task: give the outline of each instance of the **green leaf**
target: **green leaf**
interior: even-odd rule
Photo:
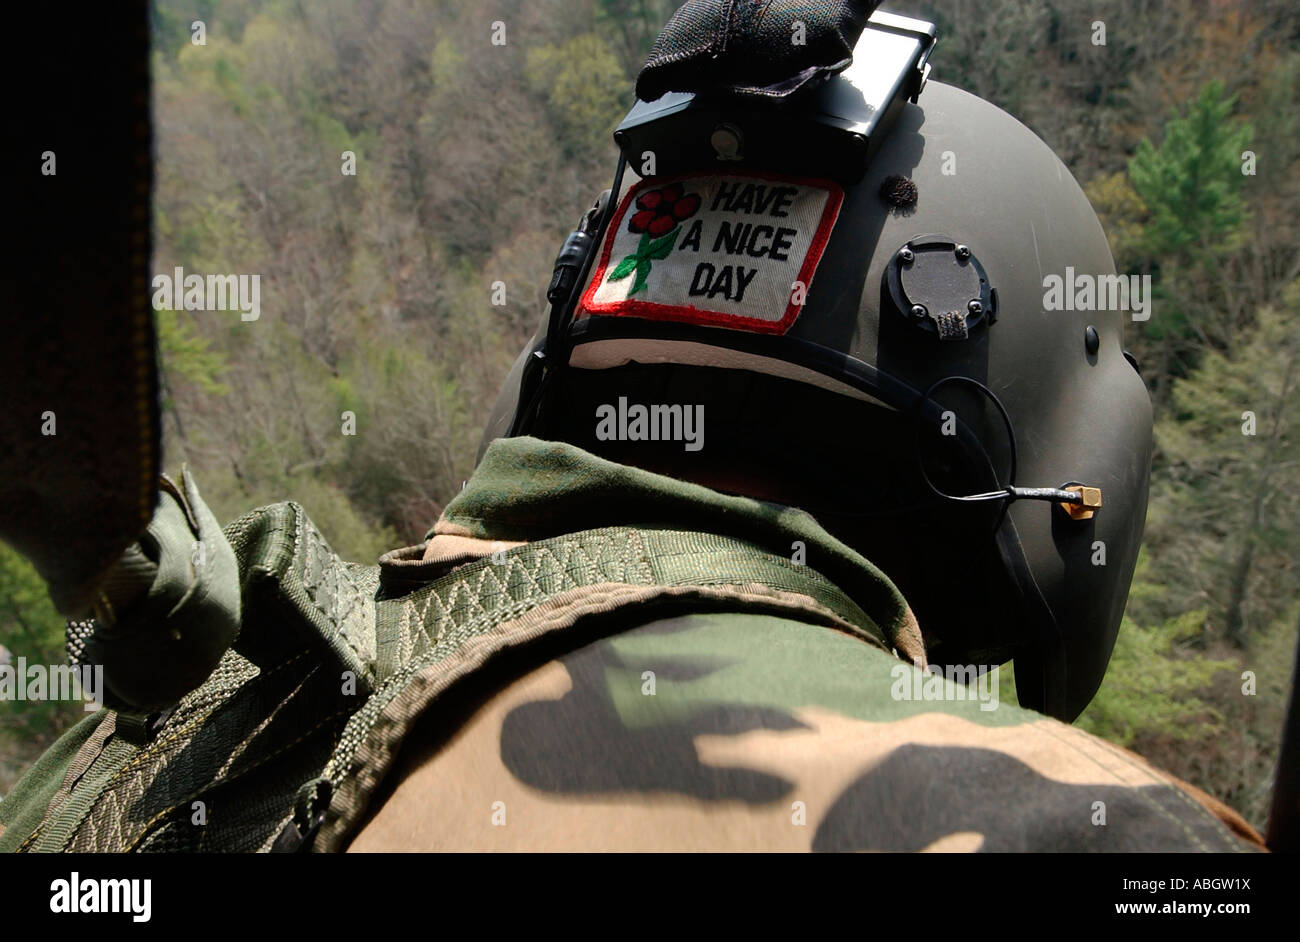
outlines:
[[[676,241],[681,231],[681,227],[679,226],[668,234],[652,242],[642,253],[642,258],[660,260],[666,259],[673,249]]]
[[[609,280],[613,281],[622,280],[632,273],[639,263],[638,255],[634,254],[625,257],[616,267],[609,276]]]
[[[637,248],[634,253],[625,257],[609,276],[609,281],[620,280],[627,277],[638,266],[643,263],[650,238],[647,233],[641,233]]]
[[[651,268],[649,262],[641,262],[636,269],[636,279],[632,288],[629,292],[629,296],[645,289],[647,282],[647,278]]]

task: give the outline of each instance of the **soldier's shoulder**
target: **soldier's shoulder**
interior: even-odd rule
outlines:
[[[994,672],[936,678],[851,635],[769,614],[689,614],[647,622],[553,659],[487,696],[452,737],[422,742],[418,730],[395,773],[391,792],[361,832],[354,848],[433,847],[541,849],[1088,850],[1240,850],[1258,846],[1258,836],[1230,810],[1113,744],[1004,701]],[[458,781],[457,797],[429,803],[435,781]],[[494,823],[485,797],[492,795],[509,827]]]

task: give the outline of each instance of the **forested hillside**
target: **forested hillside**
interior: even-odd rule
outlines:
[[[632,102],[632,80],[673,2],[642,0],[155,0],[153,65],[156,134],[155,271],[261,273],[261,315],[161,311],[158,322],[163,355],[167,467],[187,462],[222,521],[272,500],[298,499],[341,554],[360,561],[419,538],[472,470],[479,435],[506,370],[537,322],[557,247],[613,171],[610,132]],[[955,0],[886,5],[940,25],[933,77],[987,97],[1024,121],[1053,147],[1085,186],[1107,229],[1119,270],[1151,275],[1157,293],[1151,317],[1128,335],[1157,408],[1157,447],[1146,546],[1111,671],[1080,725],[1128,746],[1229,802],[1262,828],[1300,614],[1300,338],[1300,11],[1292,0],[1095,0]],[[61,658],[62,626],[30,568],[0,545],[0,643],[32,660]],[[77,707],[8,703],[0,720],[0,793],[80,711]],[[493,21],[505,23],[504,44],[492,44]],[[194,44],[193,21],[203,21],[205,44]]]

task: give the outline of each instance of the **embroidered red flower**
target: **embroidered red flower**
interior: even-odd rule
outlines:
[[[682,231],[680,224],[699,210],[702,201],[698,194],[684,194],[682,183],[670,183],[660,189],[639,193],[635,202],[638,211],[629,218],[628,231],[640,235],[639,243],[632,253],[624,257],[608,276],[610,281],[620,281],[635,274],[628,296],[645,291],[653,261],[666,259],[671,254]]]
[[[698,211],[701,201],[699,194],[684,195],[681,183],[672,183],[660,189],[641,193],[636,200],[637,212],[630,217],[627,231],[638,234],[647,234],[656,238],[662,236]]]

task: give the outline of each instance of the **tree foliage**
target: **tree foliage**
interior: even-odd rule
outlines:
[[[1224,95],[1222,82],[1210,81],[1182,115],[1173,118],[1165,125],[1163,141],[1157,146],[1147,139],[1142,140],[1129,164],[1128,174],[1149,215],[1144,228],[1143,247],[1154,256],[1186,256],[1208,264],[1237,247],[1247,210],[1241,194],[1246,177],[1241,173],[1242,155],[1253,133],[1249,125],[1232,125],[1231,120],[1236,98]]]
[[[34,665],[56,665],[64,663],[64,625],[48,596],[44,582],[31,564],[10,547],[0,542],[0,663],[18,667],[20,657]],[[85,715],[81,705],[58,701],[25,699],[5,702],[0,710],[0,797],[4,794],[29,763],[62,733]]]

